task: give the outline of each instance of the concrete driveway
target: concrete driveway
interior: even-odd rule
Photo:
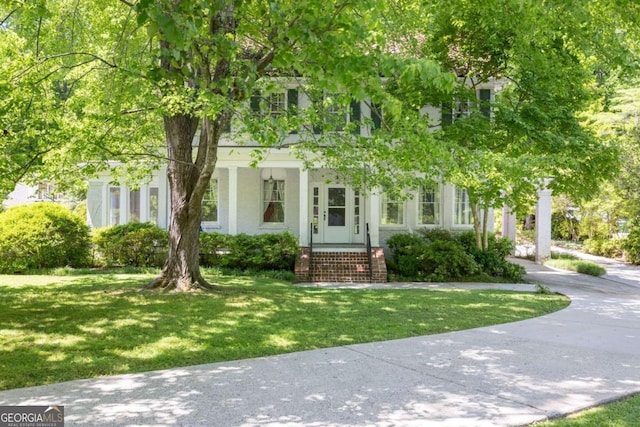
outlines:
[[[521,425],[575,411],[640,391],[640,276],[637,271],[623,282],[555,271],[520,260],[526,266],[529,277],[569,296],[573,300],[568,309],[542,317],[514,323],[445,334],[295,353],[278,356],[79,381],[0,392],[0,405],[64,404],[67,426],[419,426],[506,426]]]

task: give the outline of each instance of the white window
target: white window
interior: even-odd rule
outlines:
[[[159,209],[159,194],[158,187],[149,187],[149,221],[154,224],[158,225]]]
[[[202,205],[202,222],[218,222],[218,184],[217,179],[212,178],[209,183],[207,190],[203,198]]]
[[[120,187],[109,187],[109,225],[118,225],[120,222]]]
[[[472,218],[469,197],[468,193],[466,189],[455,188],[454,225],[468,225],[472,224]]]
[[[418,223],[425,225],[438,225],[442,222],[440,217],[441,205],[440,188],[437,184],[436,186],[423,186],[420,188],[418,202]]]
[[[140,221],[141,204],[140,189],[136,190],[131,190],[129,193],[129,222],[136,222]]]
[[[269,112],[270,116],[276,118],[282,115],[286,112],[287,105],[286,100],[286,92],[280,92],[278,93],[274,93],[270,94],[268,100],[268,104]]]
[[[381,214],[382,214],[381,223],[383,225],[400,225],[404,224],[404,202],[401,198],[386,194],[383,194],[381,202],[382,203]]]
[[[267,180],[263,180],[263,223],[284,223],[285,219],[285,180],[280,180],[269,179]]]

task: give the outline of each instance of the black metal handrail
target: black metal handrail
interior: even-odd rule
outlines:
[[[313,239],[314,225],[312,222],[310,225],[309,246],[309,281],[313,281]]]
[[[370,234],[369,229],[369,225],[370,224],[366,223],[366,247],[368,259],[369,269],[369,278],[370,282],[373,282],[373,277],[372,256],[372,251]]]

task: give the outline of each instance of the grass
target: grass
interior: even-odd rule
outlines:
[[[181,294],[140,291],[140,286],[154,277],[153,273],[127,274],[95,271],[91,274],[54,276],[0,276],[0,390],[86,378],[262,356],[296,351],[438,333],[520,320],[552,312],[567,306],[568,300],[562,296],[482,290],[339,290],[291,287],[291,283],[272,278],[259,279],[208,274],[208,279],[223,286],[222,291],[208,294]]]
[[[636,395],[611,403],[597,407],[571,415],[567,417],[542,423],[534,424],[537,427],[613,427],[640,426],[640,393]]]
[[[574,255],[561,253],[552,253],[552,257],[544,263],[546,264],[544,265],[561,269],[573,271],[598,277],[606,274],[606,269],[599,265],[598,264],[580,259]]]

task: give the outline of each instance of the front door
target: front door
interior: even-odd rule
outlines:
[[[325,188],[325,199],[323,216],[324,228],[324,240],[328,243],[351,243],[351,236],[349,231],[351,222],[348,217],[347,189],[343,186],[327,185]]]
[[[347,186],[338,184],[314,184],[312,190],[311,204],[313,215],[313,242],[329,244],[340,244],[363,243],[362,229],[361,200],[360,194]]]

